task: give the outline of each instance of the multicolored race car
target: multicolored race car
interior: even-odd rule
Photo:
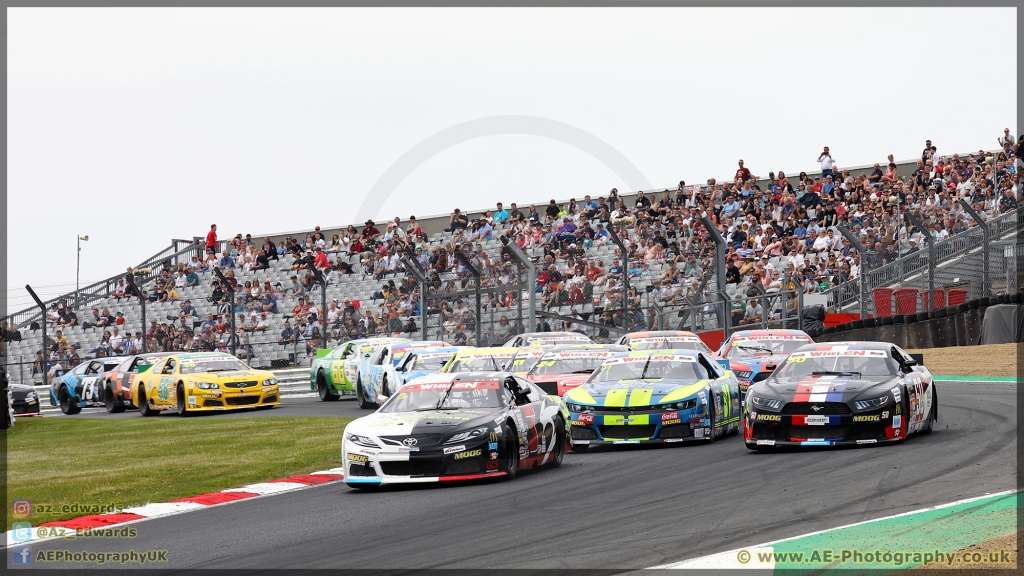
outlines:
[[[483,348],[466,348],[458,351],[439,372],[444,373],[478,372],[483,371],[501,371],[506,369],[518,352],[518,348],[506,347],[487,347]]]
[[[430,374],[439,372],[458,351],[467,348],[460,346],[449,346],[445,345],[431,348],[420,348],[409,351],[395,368],[396,386],[400,387],[416,379]]]
[[[252,369],[233,355],[216,352],[199,353],[173,353],[154,364],[136,378],[135,398],[142,416],[155,416],[166,410],[174,410],[183,417],[200,411],[220,411],[251,407],[272,407],[281,403],[277,380],[271,372]]]
[[[938,417],[938,396],[935,383],[930,371],[896,345],[880,342],[830,342],[804,345],[795,350],[770,377],[751,386],[744,404],[744,434],[746,446],[752,450],[771,450],[778,446],[829,446],[875,444],[900,441],[914,433],[929,434]]]
[[[507,372],[460,372],[456,374],[431,374],[403,386],[376,413],[354,420],[345,429],[341,447],[346,484],[363,490],[384,484],[459,481],[493,478],[511,479],[521,470],[536,467],[559,467],[570,444],[567,429],[568,414],[563,403],[522,378]]]
[[[712,441],[717,437],[739,431],[740,409],[737,380],[704,352],[688,350],[667,350],[663,351],[639,351],[616,355],[606,360],[583,385],[568,391],[563,398],[571,414],[571,431],[574,449],[584,450],[594,445],[613,444],[665,443],[691,441]]]
[[[169,353],[163,352],[154,352],[135,355],[127,357],[123,362],[105,374],[103,392],[104,405],[108,413],[119,413],[129,408],[134,408],[132,401],[132,393],[136,377],[140,372],[144,372],[153,364],[166,357]]]
[[[390,396],[393,389],[397,388],[398,379],[395,372],[396,366],[408,352],[415,349],[430,348],[448,345],[442,341],[398,341],[384,344],[374,351],[368,359],[358,364],[357,387],[357,396],[360,408],[373,408],[379,404],[378,398],[382,396]]]
[[[605,344],[572,344],[555,346],[545,349],[539,359],[527,373],[525,377],[547,393],[557,396],[562,396],[569,390],[582,384],[611,356],[630,351],[625,346]]]
[[[617,344],[628,347],[631,351],[662,349],[680,349],[701,351],[712,357],[714,352],[695,334],[687,331],[647,331],[629,333],[620,338]]]
[[[66,373],[60,373],[51,379],[49,391],[51,406],[59,406],[64,415],[71,415],[78,414],[83,407],[95,407],[104,405],[103,390],[102,386],[106,372],[115,368],[123,361],[124,357],[107,357],[84,361]]]
[[[530,332],[511,337],[504,345],[504,347],[519,347],[535,345],[551,345],[577,343],[593,343],[592,339],[583,334],[575,332]]]
[[[735,332],[721,347],[716,355],[720,364],[727,364],[728,369],[732,371],[740,383],[740,398],[742,402],[750,385],[768,378],[775,369],[796,349],[813,341],[809,335],[799,330],[769,329],[771,330],[749,330]]]
[[[519,347],[511,359],[506,365],[507,370],[520,376],[524,376],[533,368],[543,355],[547,349],[549,349],[554,345],[532,345],[525,347]]]
[[[359,365],[368,359],[375,349],[392,342],[412,342],[408,338],[369,338],[349,341],[331,350],[323,349],[317,351],[317,357],[312,361],[310,369],[310,389],[316,391],[321,401],[335,401],[341,396],[357,395],[356,383]]]

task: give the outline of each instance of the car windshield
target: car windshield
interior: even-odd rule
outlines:
[[[501,371],[504,364],[512,357],[510,356],[464,356],[456,359],[452,366],[447,371],[451,373],[481,371]]]
[[[236,359],[228,357],[221,357],[217,358],[205,358],[183,359],[181,362],[181,374],[194,374],[210,372],[241,371],[248,370],[248,367],[240,361]]]
[[[419,371],[436,371],[442,368],[454,354],[454,353],[449,353],[436,355],[416,356],[414,364],[408,369]]]
[[[800,339],[759,339],[755,340],[751,339],[740,339],[733,342],[727,355],[727,358],[736,358],[761,355],[767,355],[790,354],[800,347],[810,342],[810,340]]]
[[[621,380],[652,379],[702,379],[696,359],[691,357],[671,356],[655,356],[651,357],[634,357],[609,360],[594,373],[587,383],[617,382]]]
[[[786,363],[775,371],[773,377],[779,380],[799,380],[813,376],[846,376],[865,377],[894,376],[898,374],[898,365],[884,351],[872,350],[849,351],[816,351],[795,353],[787,359]]]
[[[590,373],[597,369],[611,353],[569,353],[560,353],[543,356],[529,371],[529,375],[555,375],[577,373]]]
[[[710,350],[698,338],[676,337],[656,337],[636,339],[630,340],[630,348],[633,350],[650,350],[671,349],[694,350],[710,353]]]
[[[498,382],[443,382],[437,383],[408,384],[399,389],[393,398],[379,410],[386,413],[411,412],[429,410],[449,410],[481,408],[502,408],[505,404],[502,387]]]
[[[571,336],[559,336],[555,337],[526,337],[526,345],[544,345],[565,344],[588,343],[591,341],[587,338],[582,336],[577,337]]]

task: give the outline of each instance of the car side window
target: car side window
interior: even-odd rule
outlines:
[[[84,372],[88,365],[84,364],[74,370],[73,373],[76,375],[81,376]]]
[[[175,360],[173,358],[168,360],[161,372],[163,374],[172,374],[175,372],[176,364]]]
[[[135,358],[130,364],[127,370],[129,372],[137,371],[140,363],[141,358]]]
[[[706,358],[703,354],[699,354],[698,357],[699,364],[702,369],[702,372],[706,374],[706,378],[712,379],[716,379],[720,377],[717,371]]]
[[[387,348],[383,348],[379,353],[375,362],[375,364],[380,365],[384,365],[385,361],[389,356]]]
[[[84,375],[94,375],[98,373],[102,365],[101,363],[97,362],[93,362],[88,365]]]
[[[415,354],[409,353],[405,357],[396,370],[402,372],[406,371],[414,365],[416,356]]]

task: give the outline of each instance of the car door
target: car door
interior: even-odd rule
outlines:
[[[347,359],[350,357],[353,347],[351,343],[346,343],[343,347],[339,348],[332,356],[329,362],[328,371],[330,376],[331,384],[337,387],[342,385],[346,382],[345,371]]]
[[[717,363],[712,361],[702,353],[697,353],[697,359],[702,372],[710,380],[711,394],[714,399],[717,421],[723,424],[727,424],[738,416],[738,390],[733,389],[729,378],[724,376],[721,368]]]
[[[177,374],[178,364],[177,358],[171,356],[163,365],[157,380],[156,389],[156,403],[164,405],[174,405],[176,402],[176,382],[175,378]]]
[[[390,347],[384,346],[372,355],[364,373],[365,377],[364,384],[368,399],[375,399],[381,393],[382,387],[382,380],[384,373],[385,367],[390,361]]]
[[[103,373],[103,363],[97,360],[89,363],[84,372],[77,390],[78,397],[85,403],[92,403],[98,401],[101,397],[99,387],[99,380]]]

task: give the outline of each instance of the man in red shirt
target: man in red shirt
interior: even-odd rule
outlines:
[[[206,240],[206,244],[207,252],[211,253],[216,254],[217,250],[217,233],[216,235],[217,225],[212,223],[210,230],[207,235]]]
[[[316,255],[314,261],[314,266],[322,269],[330,267],[330,263],[325,252],[318,246],[316,249]]]
[[[751,173],[748,169],[744,167],[744,162],[741,158],[738,162],[739,169],[736,172],[734,180],[738,181],[741,183],[746,181],[751,178]]]

